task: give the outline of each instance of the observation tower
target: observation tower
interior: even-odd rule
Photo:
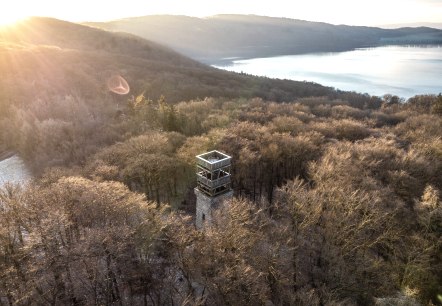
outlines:
[[[199,229],[207,225],[210,225],[212,220],[212,212],[224,202],[232,198],[233,196],[233,192],[231,188],[231,158],[232,157],[215,150],[196,156],[197,172],[197,186],[194,191],[197,199],[196,204],[196,227]]]

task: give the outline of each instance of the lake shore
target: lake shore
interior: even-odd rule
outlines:
[[[0,161],[2,161],[11,157],[15,155],[17,153],[13,151],[3,151],[1,152],[0,153]]]
[[[0,189],[8,182],[14,184],[25,184],[32,179],[32,174],[27,167],[23,160],[13,151],[2,151],[0,154]]]
[[[214,66],[215,68],[264,77],[312,82],[346,91],[353,91],[381,97],[385,94],[397,95],[405,100],[415,95],[428,94],[439,94],[442,90],[440,82],[442,62],[442,45],[422,45],[416,46],[406,45],[404,46],[386,46],[371,48],[356,49],[352,51],[325,53],[297,54],[285,56],[252,58],[244,60],[234,59],[232,65],[228,66],[224,65]],[[233,59],[227,58],[225,64]]]

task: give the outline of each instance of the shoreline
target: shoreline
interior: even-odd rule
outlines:
[[[338,53],[354,51],[361,49],[368,49],[382,47],[393,47],[397,46],[408,47],[427,47],[442,46],[440,42],[434,43],[396,43],[387,41],[385,42],[380,42],[377,44],[364,45],[346,48],[336,49],[322,50],[300,51],[295,51],[289,52],[285,51],[277,52],[268,52],[270,53],[260,52],[240,55],[236,56],[224,57],[221,58],[215,57],[200,58],[196,57],[195,60],[210,66],[217,68],[227,67],[233,65],[235,61],[247,60],[261,58],[271,58],[275,57],[304,55],[321,54]]]
[[[2,151],[4,152],[0,152],[0,161],[6,160],[7,159],[15,155],[17,153],[13,151]]]

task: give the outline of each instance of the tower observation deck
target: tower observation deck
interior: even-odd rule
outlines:
[[[230,173],[231,163],[231,157],[218,151],[212,151],[196,156],[197,164],[197,181],[198,189],[205,194],[212,197],[230,191],[231,187],[231,177]]]

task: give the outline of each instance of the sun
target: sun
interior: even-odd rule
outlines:
[[[7,26],[12,25],[28,17],[24,12],[18,9],[14,10],[10,9],[0,10],[0,26]]]

